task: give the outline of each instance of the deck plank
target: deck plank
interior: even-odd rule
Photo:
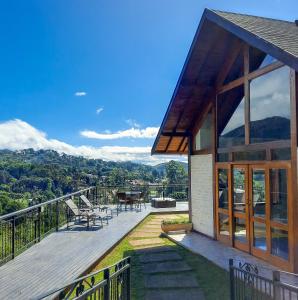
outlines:
[[[177,208],[161,209],[156,209],[149,206],[145,209],[139,212],[128,210],[122,212],[109,221],[109,225],[104,225],[102,229],[88,231],[84,228],[73,227],[73,230],[68,230],[62,229],[49,235],[40,242],[34,245],[18,256],[4,265],[0,267],[0,299],[26,299],[35,298],[48,291],[62,286],[75,279],[79,276],[91,265],[106,253],[109,249],[129,232],[148,215],[152,212],[171,212],[188,211],[187,203],[177,203]]]

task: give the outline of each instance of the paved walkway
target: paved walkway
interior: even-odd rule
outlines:
[[[75,226],[69,230],[62,230],[51,234],[40,242],[31,247],[11,261],[0,267],[0,300],[13,299],[29,299],[61,286],[77,278],[90,266],[100,258],[139,223],[152,212],[158,213],[187,211],[188,207],[187,203],[177,203],[177,208],[161,209],[152,208],[148,205],[146,209],[138,212],[129,210],[122,212],[109,221],[109,225],[106,225],[102,228],[96,227],[92,230],[86,230],[86,227]]]
[[[201,300],[205,299],[203,293],[200,288],[191,267],[186,263],[178,252],[172,247],[166,245],[164,241],[160,236],[161,232],[161,221],[164,219],[173,219],[179,217],[174,214],[172,215],[157,215],[134,231],[129,237],[129,242],[135,249],[139,259],[144,276],[145,294],[145,300],[178,300],[182,299],[193,300]]]
[[[220,267],[224,269],[229,270],[229,259],[232,258],[238,261],[244,262],[244,261],[258,266],[259,275],[267,278],[272,279],[272,271],[277,269],[277,268],[264,261],[253,256],[249,254],[239,250],[225,245],[220,242],[207,237],[197,233],[192,232],[188,234],[177,234],[169,235],[169,238],[184,247],[191,251],[204,257],[211,261]],[[298,285],[298,277],[284,273],[281,273],[281,281],[292,284],[296,286]]]

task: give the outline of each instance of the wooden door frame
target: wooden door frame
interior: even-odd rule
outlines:
[[[247,168],[246,174],[246,190],[248,187],[248,192],[246,192],[246,200],[248,196],[252,200],[252,184],[247,182],[252,179],[252,169],[265,169],[265,179],[266,183],[265,187],[266,207],[266,218],[265,222],[266,226],[266,234],[267,250],[265,251],[260,250],[253,247],[253,227],[254,218],[252,212],[252,202],[250,206],[247,201],[249,212],[246,213],[246,221],[248,241],[249,249],[248,253],[267,261],[272,264],[285,270],[292,271],[293,267],[293,259],[294,255],[293,250],[293,239],[291,213],[291,209],[293,201],[292,188],[292,166],[290,161],[272,161],[246,162],[236,162],[216,163],[215,170],[216,181],[215,179],[216,217],[215,221],[216,225],[216,238],[225,244],[247,252],[247,247],[243,247],[238,241],[235,246],[234,235],[234,222],[233,201],[233,179],[232,172],[234,167],[241,167]],[[270,220],[270,189],[269,170],[274,168],[287,170],[288,210],[288,225],[283,225],[279,224]],[[218,169],[228,169],[228,174],[229,190],[228,194],[229,200],[229,209],[224,212],[225,214],[229,213],[229,238],[224,237],[219,234],[219,230],[218,213],[222,211],[218,207]],[[271,228],[273,224],[275,228],[280,228],[287,227],[288,235],[288,239],[289,257],[288,261],[271,254]],[[256,221],[261,220],[256,217]],[[247,213],[249,214],[247,218]]]
[[[249,205],[250,213],[249,223],[250,229],[250,253],[255,256],[265,260],[268,260],[270,252],[271,247],[270,230],[270,198],[269,175],[269,166],[265,164],[250,164],[249,167],[249,195],[250,201]],[[259,217],[254,217],[253,206],[253,170],[264,170],[265,176],[265,218]],[[254,222],[258,223],[265,224],[266,236],[266,250],[262,250],[255,247],[253,243],[254,239]]]
[[[216,239],[229,246],[233,246],[232,239],[232,221],[231,214],[232,208],[230,198],[231,200],[231,187],[230,189],[231,181],[231,165],[228,163],[216,163],[215,168],[215,174],[216,178],[215,183],[215,191],[216,189],[215,198],[216,202],[215,200],[216,205],[215,209],[216,215],[215,221],[216,225]],[[228,210],[219,208],[219,194],[218,171],[220,169],[226,169],[228,172]],[[223,213],[229,216],[229,237],[221,235],[220,236],[219,223],[219,213]]]

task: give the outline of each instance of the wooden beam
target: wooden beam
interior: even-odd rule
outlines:
[[[188,136],[188,132],[178,132],[174,131],[172,132],[162,132],[161,134],[162,136],[173,137],[184,137]]]
[[[278,61],[271,64],[257,70],[248,74],[247,76],[248,80],[252,80],[253,79],[260,76],[284,66],[285,65],[281,62]],[[243,76],[227,84],[222,86],[217,89],[217,93],[222,93],[232,89],[244,83],[245,79],[245,76]]]
[[[180,151],[182,146],[184,142],[186,137],[184,137],[182,138],[177,150],[178,150],[178,153]]]
[[[238,39],[234,41],[234,42],[231,46],[231,52],[229,58],[225,60],[225,61],[218,76],[217,77],[215,85],[216,89],[222,86],[226,78],[234,64],[237,58],[243,47],[241,41],[240,43]]]
[[[246,44],[244,47],[243,57],[244,61],[244,97],[245,97],[244,101],[245,110],[244,108],[245,114],[244,118],[245,124],[245,143],[246,145],[250,144],[250,92],[248,76],[249,72],[249,46]]]

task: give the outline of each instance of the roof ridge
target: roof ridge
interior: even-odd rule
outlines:
[[[227,11],[224,11],[212,9],[207,9],[218,15],[220,15],[219,13],[231,14],[235,15],[251,17],[263,19],[267,20],[276,21],[284,22],[288,23],[293,24],[295,25],[295,21],[284,20],[280,19],[266,17],[253,15],[240,13]]]

